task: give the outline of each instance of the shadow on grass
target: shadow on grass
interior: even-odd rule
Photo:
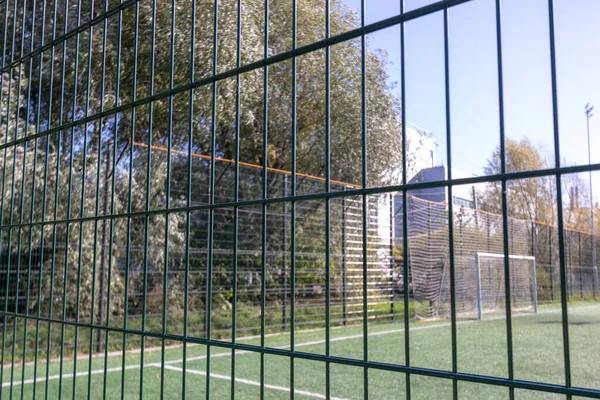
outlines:
[[[600,324],[600,321],[579,321],[577,322],[569,322],[569,325],[580,326],[591,325]],[[539,324],[562,324],[562,320],[552,320],[548,321],[539,321],[535,323]]]

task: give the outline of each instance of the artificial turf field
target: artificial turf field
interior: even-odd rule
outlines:
[[[92,399],[111,398],[139,399],[141,386],[144,399],[161,398],[161,374],[164,374],[163,398],[181,398],[183,387],[184,349],[180,346],[168,346],[163,355],[160,347],[145,350],[143,358],[139,351],[127,351],[124,371],[122,353],[92,357],[90,384],[88,356],[76,361],[75,398],[88,398],[88,382]],[[541,307],[539,314],[521,314],[513,316],[513,345],[515,378],[564,385],[563,338],[560,307]],[[507,377],[506,322],[502,316],[495,315],[481,321],[459,320],[457,327],[458,372]],[[572,386],[600,389],[600,305],[569,306],[569,326]],[[37,362],[37,384],[33,382],[35,365],[29,362],[24,367],[7,365],[2,370],[2,399],[17,398],[59,398],[73,398],[73,359],[64,359],[60,375],[60,362]],[[410,321],[410,357],[412,366],[451,370],[451,333],[449,321]],[[368,356],[370,361],[404,364],[404,323],[369,325]],[[326,365],[322,362],[295,358],[294,364],[295,399],[326,398]],[[260,397],[260,354],[236,350],[234,391],[236,398],[253,399]],[[207,360],[206,346],[189,344],[186,349],[185,384],[186,398],[206,398]],[[364,373],[362,368],[331,363],[330,369],[331,382],[330,393],[332,399],[359,399],[364,397]],[[211,345],[210,369],[210,399],[231,398],[232,355],[230,349]],[[266,398],[290,399],[290,358],[265,354],[264,394]],[[368,374],[368,394],[371,399],[405,399],[405,376],[401,373],[369,369]],[[363,326],[331,328],[330,355],[340,357],[363,359]],[[412,374],[411,379],[411,399],[452,399],[452,381]],[[508,392],[506,388],[459,382],[458,387],[460,399],[508,399]],[[325,354],[325,330],[295,332],[295,347],[298,352]],[[278,334],[265,337],[265,346],[289,349],[290,334]],[[514,397],[527,399],[560,398],[565,396],[516,389]],[[238,339],[239,343],[260,345],[260,337]],[[111,333],[111,339],[123,340],[121,334]],[[164,371],[160,368],[163,357],[165,361]]]

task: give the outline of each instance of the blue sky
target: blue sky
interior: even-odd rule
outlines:
[[[450,9],[449,51],[450,67],[450,93],[453,167],[481,176],[487,159],[499,143],[498,78],[496,43],[495,0],[476,0]],[[505,132],[507,137],[516,139],[529,138],[534,144],[544,146],[553,163],[554,156],[549,39],[548,0],[503,0],[502,5],[503,76],[504,84]],[[559,120],[561,156],[570,165],[587,163],[586,120],[583,109],[587,102],[595,104],[599,112],[591,121],[592,163],[600,161],[600,125],[600,0],[555,0],[555,17]],[[406,28],[406,119],[432,132],[438,142],[437,161],[446,165],[446,119],[445,112],[443,16],[442,12],[408,22]],[[399,26],[369,35],[369,46],[386,50],[391,63],[388,67],[391,82],[400,82]],[[399,0],[367,0],[367,24],[399,14]],[[406,0],[406,9],[410,10],[435,2],[431,0]],[[343,0],[355,10],[360,11],[360,0]],[[600,174],[595,181],[596,188],[600,188]]]

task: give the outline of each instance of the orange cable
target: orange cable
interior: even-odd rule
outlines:
[[[325,178],[302,173],[296,173],[296,176],[304,177],[314,179],[321,181],[326,181]],[[330,180],[331,183],[340,184],[346,186],[357,188],[361,187],[360,185],[334,180]],[[263,168],[262,166],[245,162],[239,161],[239,165],[262,170]],[[283,170],[271,167],[267,167],[268,171],[283,173],[288,175],[292,175],[292,171]],[[202,158],[207,160],[211,160],[211,156],[201,154],[197,153],[192,153],[190,154],[194,157]],[[215,161],[220,161],[235,164],[234,160],[217,157],[214,157]],[[156,150],[165,151],[169,151],[167,148],[159,146],[152,145],[151,148]],[[174,153],[187,155],[189,153],[181,150],[172,149],[171,152]],[[133,142],[133,145],[147,148],[149,147],[146,143]]]
[[[532,223],[552,227],[558,227],[548,223],[539,221],[522,219],[508,216],[507,218],[510,220],[527,223]],[[422,202],[446,206],[448,202],[437,202],[430,200],[422,199],[407,192],[407,196],[417,199]],[[304,177],[321,181],[326,181],[326,179],[324,178],[302,173],[296,173],[296,176]],[[361,188],[360,185],[334,180],[330,180],[331,183],[339,184],[350,187],[357,188]],[[271,167],[267,167],[268,171],[283,173],[288,175],[292,175],[292,171],[283,170]],[[263,169],[262,166],[250,163],[239,161],[239,165],[241,165],[257,169]],[[591,232],[569,228],[565,228],[564,231],[576,232],[591,235]],[[195,153],[191,153],[192,156],[208,160],[211,160],[211,156]],[[235,164],[234,160],[219,157],[215,157],[214,160]],[[478,209],[474,209],[478,212],[501,218],[501,215]],[[164,147],[152,145],[151,148],[157,150],[164,151],[168,151],[168,149]],[[172,149],[171,152],[174,153],[187,155],[189,153],[181,150]],[[133,142],[133,145],[148,148],[148,144],[137,142]],[[401,196],[402,196],[402,193],[397,193]],[[470,208],[464,207],[468,209],[475,210]]]

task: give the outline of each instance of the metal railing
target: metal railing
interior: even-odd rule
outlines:
[[[3,33],[0,87],[0,152],[2,159],[0,222],[3,292],[0,397],[24,396],[26,383],[48,395],[52,379],[59,381],[56,393],[61,398],[71,377],[73,399],[77,393],[77,377],[87,376],[87,398],[100,397],[92,389],[92,374],[102,374],[102,396],[106,398],[111,373],[117,371],[125,383],[130,347],[139,352],[139,388],[131,395],[122,383],[120,397],[144,397],[144,368],[160,368],[158,397],[169,398],[167,352],[173,344],[182,345],[182,398],[186,392],[186,371],[205,375],[205,397],[217,397],[211,376],[220,376],[214,361],[220,350],[230,351],[230,397],[236,397],[236,354],[258,354],[259,397],[272,388],[264,374],[269,355],[287,359],[289,381],[284,389],[292,398],[297,394],[298,360],[324,365],[324,398],[332,398],[332,370],[338,366],[359,368],[362,375],[362,397],[369,398],[370,371],[388,371],[403,379],[406,399],[410,399],[414,376],[452,382],[453,399],[461,398],[459,383],[468,382],[507,388],[511,400],[518,389],[600,399],[599,389],[572,385],[569,312],[568,276],[561,176],[600,170],[600,164],[564,166],[560,154],[554,1],[548,1],[554,156],[554,167],[516,172],[507,170],[505,145],[501,0],[495,0],[497,67],[501,169],[498,174],[458,179],[452,177],[449,23],[452,8],[472,0],[442,0],[407,12],[401,0],[399,14],[368,25],[364,0],[354,26],[339,27],[335,0],[311,1],[323,8],[323,24],[308,33],[299,24],[300,1],[290,1],[285,27],[273,34],[273,12],[281,11],[283,2],[131,0],[127,1],[5,0],[0,4],[0,29]],[[507,376],[467,373],[459,368],[455,257],[455,205],[448,203],[448,238],[451,369],[418,367],[411,357],[412,341],[408,202],[402,202],[402,244],[394,250],[391,221],[388,240],[378,241],[374,220],[392,210],[391,202],[381,210],[377,200],[399,193],[406,199],[412,189],[445,188],[450,199],[456,185],[500,182],[505,298],[512,298],[507,181],[549,176],[556,180],[557,241],[560,282],[552,282],[552,300],[559,292],[564,384],[516,378],[511,301],[505,304]],[[405,59],[405,24],[436,13],[443,14],[447,180],[436,182],[408,183]],[[377,132],[370,118],[367,35],[399,26],[400,67],[400,106],[390,107],[389,122],[397,127],[394,159],[378,159]],[[338,45],[354,55],[341,81],[355,86],[359,113],[342,141],[332,135],[332,121],[340,116],[332,95],[335,78],[333,54]],[[379,299],[391,297],[392,309],[380,313],[402,326],[404,358],[389,363],[369,359],[371,334]],[[300,321],[300,310],[309,310],[315,301],[323,316],[324,351],[297,346],[296,338],[310,321]],[[333,328],[351,321],[360,322],[360,355],[339,356],[332,350]],[[281,305],[269,306],[272,257],[283,263],[283,315],[273,324],[267,319]],[[250,343],[241,339],[242,294],[252,297],[253,317],[259,321],[258,340]],[[376,269],[379,258],[401,258],[402,288],[389,286],[389,268]],[[205,346],[205,371],[191,370],[187,355],[195,345]],[[357,268],[339,274],[343,294],[335,294],[338,264],[345,266],[349,253],[359,259]],[[270,325],[289,333],[289,345],[269,345]],[[131,316],[133,284],[141,285],[140,322]],[[401,180],[385,180],[384,163],[399,163]],[[213,320],[218,306],[231,307],[227,314],[229,330]],[[148,346],[159,343],[161,359],[149,361]],[[181,329],[173,334],[173,310],[180,310]],[[321,90],[322,100],[309,103],[311,85]],[[59,353],[51,352],[53,329],[58,329]],[[120,366],[109,365],[112,349],[121,353]],[[194,240],[205,242],[205,250],[194,253]],[[226,286],[218,287],[220,273],[231,277]],[[257,285],[244,289],[243,272]],[[321,61],[323,68],[311,76],[307,70]],[[104,360],[98,373],[92,371],[99,354]],[[204,294],[192,310],[196,291]],[[225,233],[231,246],[220,248]],[[249,208],[259,217],[248,220]],[[66,339],[73,329],[73,344]]]

